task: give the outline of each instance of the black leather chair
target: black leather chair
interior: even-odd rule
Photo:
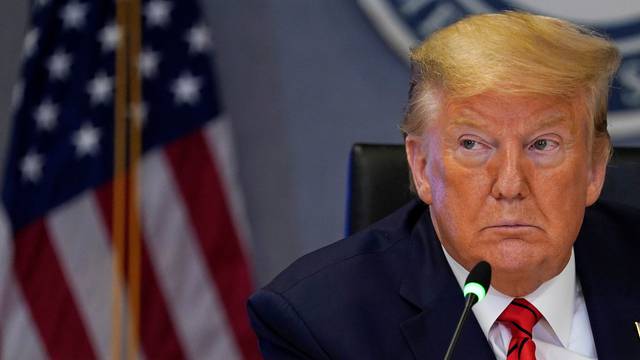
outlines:
[[[350,235],[389,214],[416,196],[409,191],[409,172],[403,145],[365,144],[355,144],[352,148],[349,169],[350,173],[348,185],[348,203],[346,233]],[[613,157],[609,165],[603,191],[601,198],[628,204],[640,208],[640,148],[614,148]]]

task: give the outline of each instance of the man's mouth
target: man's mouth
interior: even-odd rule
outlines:
[[[526,222],[518,221],[505,221],[503,222],[499,222],[485,227],[484,230],[515,230],[513,231],[522,230],[527,230],[538,229],[539,227],[530,223]]]

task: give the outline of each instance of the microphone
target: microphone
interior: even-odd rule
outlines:
[[[489,288],[491,281],[491,267],[489,263],[485,261],[480,261],[470,272],[465,282],[463,293],[466,300],[464,309],[461,315],[446,353],[444,359],[446,360],[450,360],[453,354],[453,351],[461,333],[462,327],[472,307],[484,298]]]

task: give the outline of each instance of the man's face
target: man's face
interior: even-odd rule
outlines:
[[[419,197],[430,205],[431,218],[440,240],[449,254],[468,270],[481,260],[487,260],[492,266],[494,275],[492,285],[508,295],[519,296],[532,292],[543,282],[558,274],[566,265],[582,222],[585,208],[595,202],[601,190],[606,165],[604,160],[592,165],[586,114],[577,103],[572,104],[547,97],[523,97],[486,94],[451,103],[441,109],[439,116],[426,126],[424,137],[407,137],[407,153]]]

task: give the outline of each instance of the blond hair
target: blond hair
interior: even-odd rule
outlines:
[[[570,101],[582,98],[589,116],[593,121],[590,129],[591,139],[597,141],[598,155],[609,157],[611,144],[607,128],[607,104],[609,87],[620,60],[619,52],[613,44],[601,35],[585,28],[563,20],[520,12],[504,12],[470,16],[436,32],[432,36],[411,52],[412,76],[408,107],[401,128],[405,134],[421,135],[425,122],[436,116],[444,100],[465,98],[490,91],[511,95],[538,95],[562,97]]]

